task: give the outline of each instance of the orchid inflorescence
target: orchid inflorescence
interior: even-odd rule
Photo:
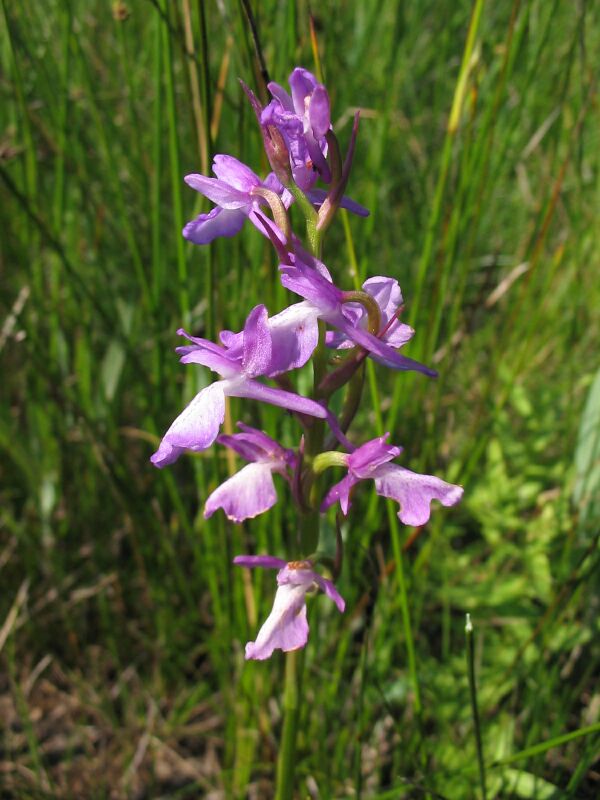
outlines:
[[[266,153],[273,171],[263,180],[231,155],[215,155],[213,166],[216,179],[197,174],[185,177],[187,184],[211,200],[216,207],[185,225],[183,236],[196,244],[206,244],[221,236],[235,236],[247,219],[271,242],[277,254],[281,284],[303,299],[271,317],[263,304],[251,309],[241,332],[222,331],[219,344],[179,331],[189,342],[177,348],[182,364],[200,364],[217,373],[221,378],[200,391],[171,425],[151,459],[158,468],[173,463],[185,450],[199,452],[216,442],[234,451],[248,463],[207,497],[204,514],[207,518],[220,509],[237,524],[270,510],[277,501],[274,474],[286,479],[298,510],[299,536],[291,544],[294,560],[287,561],[271,556],[237,556],[233,562],[239,566],[278,568],[274,607],[254,641],[246,645],[246,659],[266,659],[277,649],[291,651],[307,643],[306,594],[320,588],[343,613],[345,603],[333,584],[314,569],[326,560],[318,552],[318,514],[338,502],[342,513],[348,515],[354,485],[364,480],[374,480],[376,492],[399,503],[398,518],[407,525],[420,526],[428,521],[432,499],[450,507],[461,499],[462,488],[432,476],[418,474],[392,463],[402,449],[387,443],[389,433],[356,446],[345,437],[359,408],[366,357],[392,369],[417,371],[432,377],[437,373],[397,351],[412,338],[414,331],[398,319],[404,301],[396,279],[380,276],[367,279],[359,290],[338,289],[320,256],[324,234],[340,206],[364,217],[369,211],[344,195],[352,163],[358,127],[357,113],[345,160],[331,126],[328,90],[308,71],[296,67],[290,77],[291,97],[278,83],[267,84],[273,100],[264,108],[249,88],[242,84],[258,119]],[[239,433],[221,434],[227,396],[257,400],[281,407],[295,415],[303,430],[297,450],[285,448],[264,432],[238,422]],[[311,398],[296,393],[288,374],[313,360],[314,385]],[[343,468],[347,474],[320,498],[320,477],[328,468]],[[306,220],[306,243],[292,231],[288,211],[294,202]],[[338,418],[328,406],[333,395],[345,387],[345,398]],[[334,573],[340,568],[341,540],[339,535]],[[328,188],[314,187],[318,179]]]

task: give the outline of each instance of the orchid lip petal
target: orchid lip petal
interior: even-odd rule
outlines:
[[[152,463],[159,468],[174,462],[184,450],[201,451],[208,448],[216,439],[225,415],[225,397],[223,381],[217,381],[199,392],[174,421],[165,434],[158,449],[151,458]]]
[[[240,523],[247,519],[252,519],[273,507],[277,501],[277,496],[274,484],[271,465],[263,462],[248,464],[215,489],[206,500],[204,517],[209,518],[217,509],[221,508],[229,519],[236,523]]]

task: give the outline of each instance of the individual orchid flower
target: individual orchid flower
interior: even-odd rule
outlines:
[[[327,146],[326,135],[331,126],[330,103],[326,88],[318,82],[314,75],[302,68],[295,68],[289,78],[291,97],[278,83],[270,82],[268,88],[274,98],[261,113],[261,124],[274,126],[282,135],[289,151],[292,174],[295,182],[304,191],[309,190],[319,175],[325,183],[331,182],[331,172],[326,160]]]
[[[289,469],[294,467],[295,455],[292,450],[284,448],[263,432],[237,422],[243,433],[218,436],[217,441],[235,451],[247,461],[251,462],[213,491],[206,501],[204,513],[205,518],[210,517],[218,508],[222,508],[229,519],[238,523],[263,513],[275,505],[277,498],[272,474],[277,472],[289,480]]]
[[[365,349],[370,356],[386,366],[401,370],[415,370],[430,376],[436,376],[436,372],[414,360],[400,354],[382,338],[380,338],[362,327],[361,319],[354,316],[352,310],[346,314],[344,299],[352,297],[352,293],[346,293],[334,285],[327,269],[321,262],[296,248],[296,253],[288,253],[289,263],[280,263],[281,281],[284,286],[307,300],[306,310],[311,309],[311,314],[317,311],[318,317],[336,328],[347,340]],[[396,338],[393,342],[400,340],[404,343],[412,336],[412,329],[402,325],[396,329]],[[383,311],[387,313],[387,304]]]
[[[261,207],[269,206],[268,197],[278,205],[277,197],[285,210],[292,204],[292,197],[272,172],[263,181],[248,167],[232,156],[226,155],[216,155],[213,162],[213,171],[217,177],[212,178],[197,174],[186,175],[185,181],[188,185],[215,203],[216,207],[206,214],[201,214],[195,219],[187,223],[183,229],[183,237],[197,244],[206,244],[221,236],[232,237],[240,231],[247,218],[265,235],[270,230],[280,241],[285,242],[286,238],[281,229],[269,216],[264,213]]]
[[[349,454],[338,454],[348,468],[348,475],[330,489],[321,506],[322,512],[338,501],[343,513],[347,516],[350,504],[350,491],[358,481],[370,479],[374,480],[377,494],[395,500],[400,506],[398,517],[404,524],[414,526],[424,525],[430,518],[430,503],[434,498],[447,507],[454,505],[461,499],[463,492],[462,487],[448,483],[434,476],[417,474],[398,465],[387,463],[400,454],[403,449],[386,443],[389,433],[366,443]]]
[[[252,568],[259,567],[278,569],[277,580],[277,589],[272,610],[259,632],[255,641],[246,643],[245,654],[246,659],[264,660],[270,657],[276,648],[286,652],[304,647],[307,642],[309,630],[306,614],[306,594],[319,588],[335,603],[341,614],[345,608],[345,602],[331,581],[324,578],[314,570],[312,561],[301,561],[289,562],[270,556],[246,556],[236,556],[233,561],[236,565]]]
[[[200,364],[218,373],[222,378],[200,391],[171,425],[151,459],[155,466],[162,467],[174,462],[184,450],[201,451],[209,447],[216,439],[225,414],[225,397],[229,396],[255,399],[299,413],[327,420],[333,415],[317,402],[290,392],[262,384],[255,378],[268,374],[273,363],[273,341],[267,325],[267,310],[262,304],[250,311],[244,327],[242,345],[239,354],[230,354],[227,349],[202,338],[191,337],[182,330],[178,332],[190,339],[192,345],[176,348],[181,356],[181,362]]]

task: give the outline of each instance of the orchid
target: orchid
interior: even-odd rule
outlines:
[[[270,205],[267,198],[274,200],[279,197],[284,208],[288,208],[292,201],[292,196],[280,183],[274,174],[270,173],[263,181],[248,167],[232,156],[224,155],[216,155],[213,162],[213,170],[217,178],[212,178],[197,174],[186,175],[185,181],[188,185],[215,203],[216,207],[207,214],[202,214],[186,224],[183,230],[183,237],[197,244],[206,244],[220,236],[231,237],[239,232],[247,218],[265,235],[267,230],[285,243],[285,237],[279,227],[262,211],[262,207]]]
[[[276,503],[277,497],[272,475],[276,472],[289,480],[288,470],[295,465],[295,455],[292,450],[284,448],[263,432],[252,428],[242,423],[237,423],[242,433],[218,436],[217,441],[235,451],[247,461],[251,462],[213,491],[206,501],[204,514],[205,518],[210,517],[218,508],[222,508],[229,519],[238,523],[267,511]]]
[[[350,505],[350,494],[354,485],[360,481],[370,479],[374,481],[377,494],[395,500],[401,506],[397,516],[405,525],[418,526],[427,523],[430,516],[430,503],[434,498],[444,506],[452,506],[461,499],[463,492],[462,487],[448,483],[434,476],[418,474],[402,467],[388,462],[399,455],[403,449],[386,444],[389,433],[364,444],[349,454],[339,454],[348,469],[348,475],[330,489],[321,506],[321,510],[325,510],[338,501],[343,513],[347,516]]]
[[[260,630],[255,641],[246,643],[245,654],[246,659],[264,660],[270,657],[276,648],[288,652],[305,646],[308,638],[309,628],[306,616],[306,594],[319,588],[335,603],[341,614],[345,608],[345,602],[331,581],[324,578],[313,569],[313,564],[310,560],[288,562],[272,556],[246,556],[236,556],[232,562],[237,565],[251,568],[258,567],[278,569],[277,580],[277,587],[272,610]]]
[[[269,511],[277,502],[276,474],[287,483],[299,517],[293,533],[287,531],[289,548],[301,560],[289,561],[265,555],[237,556],[233,562],[239,566],[277,569],[277,588],[272,609],[253,642],[246,644],[246,659],[265,660],[277,649],[287,652],[306,646],[308,635],[306,595],[321,588],[342,613],[346,604],[332,582],[315,571],[315,559],[332,559],[320,534],[319,514],[338,502],[344,515],[349,513],[353,488],[361,481],[373,480],[377,494],[397,501],[399,520],[408,525],[424,525],[429,519],[433,499],[451,507],[462,497],[462,488],[430,475],[420,475],[392,462],[402,449],[388,443],[388,434],[356,446],[345,436],[358,411],[363,389],[363,361],[368,357],[394,370],[411,370],[435,377],[436,371],[398,352],[416,333],[399,319],[404,300],[397,279],[379,275],[365,280],[360,290],[340,289],[320,257],[325,235],[340,207],[366,217],[368,210],[345,195],[356,147],[360,115],[357,111],[344,155],[332,125],[328,89],[308,70],[296,67],[289,77],[290,93],[277,83],[268,83],[272,99],[265,108],[250,87],[241,84],[257,118],[271,172],[264,180],[231,155],[215,155],[212,178],[192,173],[185,182],[216,205],[187,224],[182,233],[191,242],[205,245],[219,236],[231,237],[240,231],[247,219],[267,237],[278,257],[281,285],[301,298],[270,317],[263,303],[252,308],[241,331],[220,330],[217,343],[179,331],[189,341],[176,349],[183,364],[199,364],[215,372],[220,378],[202,389],[168,428],[151,460],[159,468],[174,462],[185,450],[201,452],[217,441],[248,462],[207,495],[203,516],[208,519],[220,508],[233,523],[242,523]],[[285,448],[267,433],[238,421],[237,433],[220,433],[225,416],[226,397],[249,398],[291,411],[303,430],[296,449]],[[346,475],[323,492],[322,473],[330,467],[345,467]],[[289,211],[293,201],[305,223],[306,239],[299,238],[292,228]],[[312,360],[312,384],[307,397],[294,390],[307,380]],[[336,573],[342,561],[344,541],[337,537]],[[345,387],[345,394],[338,404],[335,394]],[[295,680],[293,671],[286,672],[286,680]],[[314,186],[319,178],[327,189]],[[291,373],[303,370],[297,381]],[[331,408],[341,408],[338,418]]]
[[[182,364],[194,363],[209,367],[223,378],[201,390],[175,420],[165,434],[158,449],[150,459],[155,466],[163,467],[174,462],[184,450],[201,451],[209,447],[216,439],[225,414],[225,397],[229,396],[255,399],[299,413],[323,419],[328,417],[328,411],[314,401],[291,392],[269,387],[257,381],[256,377],[269,373],[273,360],[272,338],[267,325],[267,312],[265,306],[259,305],[250,312],[244,326],[241,352],[237,355],[230,355],[226,349],[207,340],[190,336],[182,330],[178,331],[192,341],[192,345],[178,348]]]

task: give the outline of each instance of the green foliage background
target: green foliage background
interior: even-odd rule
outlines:
[[[402,463],[465,485],[461,507],[436,514],[423,532],[397,528],[395,515],[366,489],[357,496],[345,532],[347,558],[339,585],[348,609],[342,618],[319,598],[310,603],[311,637],[306,653],[298,774],[298,798],[480,797],[465,659],[465,612],[472,614],[488,798],[590,798],[599,796],[598,646],[600,478],[599,263],[600,140],[598,124],[599,16],[595,2],[430,0],[321,2],[312,9],[337,135],[347,142],[353,111],[363,109],[350,195],[371,209],[369,220],[343,219],[325,242],[325,259],[340,284],[381,273],[399,279],[416,336],[405,352],[439,369],[437,382],[372,367],[357,437],[388,431],[405,449]],[[183,243],[181,224],[207,206],[181,180],[187,172],[209,172],[211,155],[226,151],[265,173],[257,127],[236,78],[263,90],[243,3],[178,0],[2,2],[0,51],[0,223],[2,234],[0,302],[1,654],[2,780],[13,797],[270,797],[279,730],[283,660],[244,664],[242,647],[270,608],[273,575],[246,575],[230,566],[233,554],[253,551],[279,554],[294,517],[287,497],[272,512],[241,527],[202,517],[202,500],[235,466],[216,449],[159,472],[147,462],[161,434],[188,398],[211,379],[206,370],[181,367],[173,351],[181,323],[210,338],[222,327],[236,329],[257,301],[274,313],[287,303],[267,244],[254,229],[205,249]],[[308,2],[252,2],[269,77],[283,84],[297,63],[313,69]],[[299,431],[279,411],[233,400],[230,421],[242,418],[294,445]]]

